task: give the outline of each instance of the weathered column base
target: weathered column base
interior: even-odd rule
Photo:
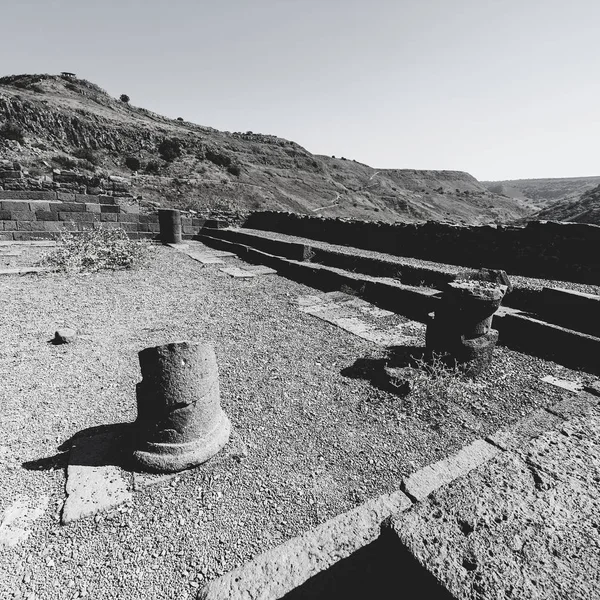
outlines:
[[[195,467],[205,462],[214,456],[227,444],[231,431],[231,423],[223,411],[220,420],[215,428],[204,437],[185,443],[174,443],[142,442],[133,453],[133,459],[134,465],[145,470],[164,473],[175,472]]]
[[[454,355],[459,368],[469,377],[474,377],[480,374],[489,368],[492,360],[493,351],[497,343],[499,335],[498,331],[494,329],[490,329],[488,333],[475,338],[462,340]]]

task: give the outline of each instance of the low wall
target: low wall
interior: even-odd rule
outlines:
[[[51,239],[66,231],[75,232],[101,228],[118,228],[126,231],[131,238],[154,238],[159,236],[158,213],[141,214],[138,202],[130,197],[120,197],[109,195],[96,195],[49,191],[0,191],[0,241],[21,241]],[[184,237],[189,238],[197,234],[204,224],[206,219],[182,218],[182,228]]]
[[[548,221],[531,222],[524,226],[464,226],[433,222],[413,224],[370,222],[348,219],[307,216],[281,212],[253,212],[244,223],[245,227],[278,232],[331,243],[350,246],[397,255],[475,268],[487,267],[503,269],[509,273],[535,277],[595,284],[600,284],[600,262],[597,257],[600,249],[600,226],[575,223],[561,223]]]

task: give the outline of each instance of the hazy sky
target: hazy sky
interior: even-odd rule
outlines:
[[[72,72],[101,86],[114,96],[129,94],[132,104],[222,130],[270,133],[298,142],[313,153],[342,156],[382,168],[458,169],[468,171],[479,179],[503,179],[600,175],[600,0],[212,0],[1,0],[0,74]]]

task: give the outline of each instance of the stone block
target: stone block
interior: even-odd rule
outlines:
[[[71,202],[73,203],[59,203],[50,206],[50,210],[54,212],[83,212],[85,209],[85,205],[81,203]]]
[[[121,223],[118,223],[119,227],[125,231],[130,232],[139,230],[138,229],[138,223],[123,222],[119,222]]]
[[[101,209],[99,204],[93,203],[86,203],[85,206],[85,210],[86,212],[97,213],[101,213]]]
[[[22,179],[24,174],[20,171],[0,171],[0,179],[3,180],[13,180]]]
[[[13,234],[14,240],[19,241],[51,240],[55,238],[55,234],[50,232],[38,231],[15,231]]]
[[[139,222],[142,223],[158,223],[158,215],[156,214],[146,215],[140,214],[139,217]]]
[[[50,203],[46,201],[42,201],[36,200],[38,201],[32,201],[28,203],[29,205],[29,210],[36,212],[39,211],[50,211]]]
[[[133,214],[139,215],[140,211],[140,209],[139,204],[135,203],[132,203],[120,202],[119,205],[122,213]]]
[[[75,202],[76,195],[75,193],[61,192],[59,191],[57,194],[57,199],[63,202],[70,203]]]
[[[4,221],[1,221],[3,225],[2,229],[5,231],[12,231],[17,230],[17,221],[6,220],[2,220]]]
[[[94,203],[98,204],[99,202],[99,196],[97,195],[79,194],[75,194],[75,201],[77,202],[90,203]]]
[[[5,200],[0,202],[2,210],[7,211],[19,211],[30,210],[29,203],[28,201],[20,200]]]
[[[120,209],[118,205],[99,204],[102,213],[120,213]]]
[[[37,220],[40,221],[57,221],[58,219],[58,213],[50,211],[38,210],[35,211],[35,212]]]
[[[14,240],[13,233],[11,232],[0,232],[0,241],[12,241]]]
[[[138,231],[141,232],[148,232],[149,230],[148,223],[139,223],[138,226]]]
[[[456,454],[431,465],[425,467],[403,480],[402,489],[407,495],[416,501],[421,501],[434,491],[458,478],[463,476],[473,469],[489,460],[500,452],[498,448],[482,440],[478,440],[463,448]]]
[[[0,210],[0,220],[10,220],[10,211],[6,210]]]
[[[27,210],[22,210],[18,211],[14,210],[10,212],[11,216],[11,220],[20,221],[35,221],[36,217],[35,212]]]
[[[118,222],[138,223],[139,221],[139,215],[135,214],[123,213],[121,212],[118,216]]]
[[[183,234],[189,235],[193,235],[197,233],[198,232],[198,228],[190,225],[184,225],[183,227],[182,225],[182,230]]]
[[[103,222],[116,222],[119,216],[115,213],[101,213],[100,216],[100,220]]]
[[[96,218],[95,214],[91,213],[83,212],[59,212],[59,221],[71,221],[79,223],[82,222],[95,222]]]
[[[39,224],[35,221],[16,221],[17,225],[17,230],[22,231],[36,231],[40,229]]]
[[[116,200],[113,196],[107,195],[100,195],[99,198],[99,204],[108,205],[112,205],[116,204]]]
[[[148,223],[148,230],[151,232],[156,232],[156,233],[160,231],[160,227],[159,223]]]
[[[66,226],[68,223],[57,221],[44,221],[37,223],[39,230],[51,232],[59,232],[67,230]]]

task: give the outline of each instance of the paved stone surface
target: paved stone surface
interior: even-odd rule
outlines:
[[[508,428],[502,429],[494,433],[487,438],[489,442],[504,450],[516,449],[547,431],[560,428],[563,422],[562,418],[543,409],[535,411]]]
[[[407,510],[411,505],[410,500],[401,492],[395,492],[372,500],[353,510],[328,521],[316,528],[265,553],[243,566],[211,582],[199,591],[198,598],[204,600],[276,599],[299,586],[311,577],[324,570],[379,537],[381,522],[392,514]]]
[[[246,264],[243,269],[256,275],[261,275],[276,274],[277,272],[276,270],[262,265]]]
[[[566,421],[560,429],[544,433],[516,451],[503,452],[481,466],[436,492],[428,499],[393,519],[393,527],[400,539],[423,565],[444,584],[457,599],[484,600],[511,598],[549,600],[569,599],[586,600],[600,597],[600,525],[600,496],[598,492],[600,477],[600,413],[596,407],[591,414]]]
[[[67,497],[63,506],[61,522],[67,524],[79,519],[120,504],[132,498],[128,483],[118,465],[121,461],[122,441],[123,431],[119,430],[103,432],[87,436],[80,436],[73,441],[69,458],[66,487]]]
[[[16,268],[0,269],[0,275],[21,275],[25,274],[38,273],[51,272],[56,270],[48,267],[23,267],[21,268]]]
[[[451,482],[456,478],[466,475],[469,471],[486,462],[499,453],[499,449],[482,440],[477,440],[471,444],[463,448],[456,454],[424,468],[411,475],[403,481],[403,491],[411,498],[418,501],[424,499],[435,490]]]
[[[410,345],[422,345],[426,325],[413,321],[396,324],[389,318],[397,316],[393,312],[381,309],[363,300],[342,292],[337,291],[316,295],[299,296],[297,300],[300,311],[326,321],[357,336],[384,347]]]
[[[566,380],[555,377],[551,375],[549,375],[540,379],[544,382],[573,392],[577,392],[583,390],[583,385],[581,382],[571,381]]]
[[[12,547],[25,540],[29,536],[34,521],[42,516],[48,505],[49,497],[45,495],[41,495],[34,500],[23,496],[19,497],[5,510],[0,523],[0,546],[5,546]]]
[[[252,278],[256,276],[255,274],[238,267],[231,266],[229,267],[224,267],[219,270],[226,273],[235,278]]]

